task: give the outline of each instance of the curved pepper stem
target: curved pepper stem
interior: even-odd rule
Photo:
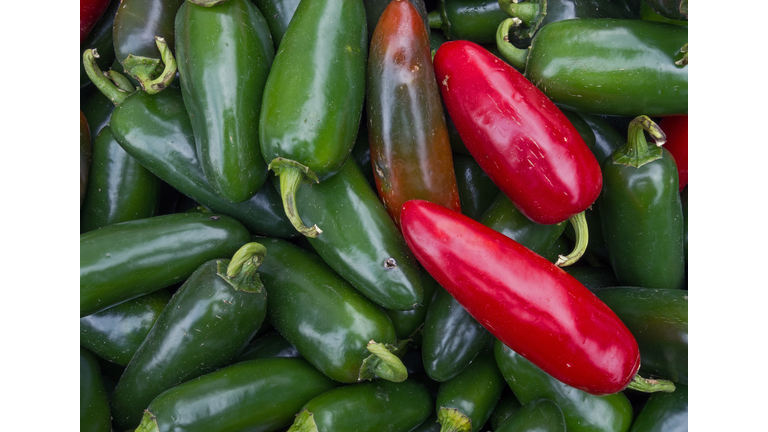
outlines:
[[[103,73],[113,82],[114,82],[119,89],[124,91],[130,93],[134,92],[136,90],[132,83],[123,75],[118,72],[113,70],[108,71]]]
[[[140,424],[135,430],[135,432],[159,432],[159,427],[156,420],[155,416],[147,410],[145,410]]]
[[[688,63],[688,43],[687,43],[680,49],[680,53],[684,54],[683,55],[683,56],[680,60],[676,61],[675,62],[676,65],[681,66],[686,66]]]
[[[521,71],[524,71],[526,67],[529,49],[521,49],[516,47],[511,43],[509,41],[509,32],[512,27],[520,26],[523,22],[518,18],[510,18],[503,21],[498,27],[496,35],[496,42],[498,50],[504,59],[517,69]]]
[[[428,23],[430,27],[431,28],[435,29],[439,29],[442,27],[443,23],[443,19],[439,11],[438,10],[434,10],[434,11],[429,12],[427,16],[428,18]]]
[[[573,251],[566,256],[562,255],[559,256],[555,264],[559,267],[564,267],[569,266],[577,262],[580,257],[585,253],[588,243],[588,227],[584,211],[575,215],[569,219],[574,228],[575,234],[575,245]]]
[[[643,378],[639,374],[634,376],[632,381],[627,388],[647,393],[662,392],[670,393],[675,391],[675,386],[673,382],[666,380],[659,380]]]
[[[453,408],[440,407],[437,414],[438,421],[441,425],[440,432],[472,432],[472,428],[471,419],[457,409]]]
[[[398,348],[391,345],[379,343],[372,340],[367,345],[367,350],[373,354],[364,360],[360,370],[358,381],[370,380],[377,376],[383,379],[394,382],[401,382],[407,379],[408,374],[406,368],[398,356],[393,353],[393,351],[398,351]]]
[[[273,170],[280,180],[280,191],[282,198],[285,213],[292,224],[300,233],[308,237],[315,238],[323,231],[316,225],[310,228],[306,227],[298,214],[295,199],[296,192],[301,183],[319,183],[319,179],[315,173],[307,167],[295,161],[279,157],[272,160],[268,166],[268,169]]]
[[[86,49],[83,54],[83,62],[86,73],[95,86],[113,103],[117,105],[123,102],[129,93],[121,89],[104,74],[96,63],[94,58],[99,58],[98,52],[94,49]]]
[[[660,148],[666,141],[666,136],[659,126],[651,120],[648,116],[642,115],[632,120],[629,125],[628,132],[628,143],[624,146],[616,150],[613,154],[613,163],[630,166],[638,168],[644,165],[662,157],[662,149]],[[656,146],[649,146],[645,137],[644,132],[648,132],[655,142]]]
[[[154,94],[158,93],[167,87],[174,80],[177,69],[177,64],[173,55],[164,38],[155,36],[156,44],[161,54],[162,61],[158,59],[139,56],[135,56],[131,54],[124,60],[123,65],[126,72],[138,81],[144,91],[149,94]]]
[[[217,262],[217,274],[239,291],[252,292],[260,292],[263,288],[263,284],[257,271],[264,259],[267,251],[265,247],[259,243],[253,242],[244,245],[236,252],[231,260],[226,264],[224,259]]]
[[[305,409],[302,409],[287,432],[318,432],[316,424],[313,417],[313,413],[310,412]]]
[[[525,32],[518,35],[522,38],[529,38],[533,36],[540,26],[547,14],[547,0],[531,0],[527,1],[513,0],[498,0],[499,5],[502,10],[512,17],[520,19],[526,28]]]

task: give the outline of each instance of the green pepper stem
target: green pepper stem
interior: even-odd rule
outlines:
[[[119,89],[124,91],[130,93],[134,92],[136,90],[132,83],[123,75],[118,72],[113,70],[108,70],[110,71],[104,72],[109,79],[116,84]]]
[[[360,370],[358,381],[370,380],[377,376],[383,379],[394,382],[401,382],[407,379],[408,373],[406,368],[398,356],[392,352],[399,349],[391,345],[387,345],[370,340],[366,347],[372,354],[364,360]]]
[[[428,13],[428,21],[429,27],[435,29],[439,29],[442,27],[443,23],[442,17],[439,11],[435,10]]]
[[[531,27],[537,23],[535,21],[539,19],[542,12],[542,7],[540,4],[527,1],[523,2],[519,2],[519,0],[497,0],[502,11],[513,17],[519,18],[526,27]]]
[[[318,432],[317,426],[314,421],[313,414],[305,409],[301,409],[303,410],[297,415],[295,420],[287,432]]]
[[[257,271],[259,267],[266,255],[267,251],[265,247],[259,243],[252,242],[244,245],[236,252],[225,268],[225,260],[218,261],[217,266],[217,271],[220,276],[237,290],[248,292],[260,292],[263,288],[263,284]]]
[[[155,36],[157,46],[161,54],[162,61],[165,65],[165,67],[161,74],[156,78],[151,80],[138,80],[144,90],[149,94],[154,94],[158,93],[166,88],[171,84],[175,77],[177,69],[177,63],[170,48],[164,38]]]
[[[510,18],[503,21],[499,26],[497,30],[496,37],[497,48],[504,59],[518,70],[524,71],[526,67],[529,49],[521,49],[516,47],[511,43],[509,41],[509,32],[511,27],[522,25],[522,21],[518,18]]]
[[[156,420],[155,416],[147,410],[145,410],[140,424],[135,430],[135,432],[159,432],[159,427]]]
[[[627,388],[647,393],[660,392],[665,392],[669,393],[674,392],[675,386],[673,382],[666,380],[660,380],[643,378],[638,374],[634,376],[632,381]]]
[[[99,90],[111,101],[116,105],[122,103],[129,94],[119,88],[106,76],[103,73],[94,60],[99,57],[97,50],[95,49],[86,49],[83,54],[83,62],[86,73],[90,79]]]
[[[642,115],[632,120],[629,125],[628,132],[628,143],[624,146],[616,150],[613,155],[613,163],[617,164],[621,164],[638,168],[646,164],[662,157],[662,151],[660,147],[666,142],[666,136],[659,126],[651,120],[648,116]],[[652,147],[648,145],[644,132],[648,132],[650,136],[654,139],[656,146]]]
[[[457,409],[453,408],[440,407],[437,414],[438,421],[441,425],[440,432],[472,432],[472,428],[471,419]]]
[[[683,56],[680,60],[676,61],[675,62],[676,65],[681,66],[686,66],[688,63],[688,43],[687,43],[680,49],[680,53],[684,54],[683,55]]]
[[[573,251],[566,256],[562,255],[559,256],[555,264],[559,267],[564,267],[569,266],[577,262],[580,257],[585,253],[588,243],[588,227],[584,211],[575,215],[569,219],[574,228],[575,236],[575,245]]]
[[[300,233],[308,237],[315,238],[323,231],[316,225],[310,228],[306,227],[300,217],[297,210],[295,198],[296,193],[301,183],[320,183],[316,174],[306,166],[294,161],[280,157],[272,160],[267,169],[273,170],[280,180],[280,191],[282,198],[285,213],[292,224]]]

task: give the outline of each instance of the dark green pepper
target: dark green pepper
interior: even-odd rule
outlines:
[[[276,52],[286,32],[292,18],[300,2],[299,0],[253,0],[253,2],[264,16],[266,20],[270,30],[274,46]]]
[[[453,153],[453,164],[457,182],[461,205],[461,213],[473,219],[479,220],[484,213],[490,206],[500,192],[499,188],[492,182],[473,157],[461,154]]]
[[[610,307],[633,334],[640,348],[641,362],[640,372],[686,385],[688,384],[688,291],[626,287],[596,289],[592,291],[605,303]]]
[[[602,164],[616,150],[626,144],[626,137],[619,132],[610,124],[598,116],[586,114],[580,114],[581,118],[586,122],[591,129],[595,138],[595,144],[591,149],[597,160]]]
[[[644,135],[644,130],[649,132],[657,143],[663,144],[665,137],[661,129],[646,116],[640,116],[630,124],[628,143],[602,164],[603,189],[599,199],[599,211],[610,261],[619,282],[624,285],[651,288],[682,288],[685,276],[685,256],[683,239],[684,223],[678,183],[678,173],[674,158],[667,150],[657,146],[649,146]]]
[[[439,0],[436,10],[429,13],[429,26],[434,29],[440,29],[449,40],[468,40],[480,44],[494,42],[496,29],[503,20],[510,17],[500,8],[498,0]]]
[[[111,421],[109,403],[102,379],[101,373],[98,362],[94,356],[84,348],[80,348],[80,432],[111,432]]]
[[[688,0],[644,0],[643,3],[647,4],[651,9],[660,15],[671,20],[686,21],[688,20]]]
[[[81,232],[86,232],[112,224],[151,217],[157,214],[159,205],[161,181],[126,152],[115,139],[109,126],[104,126],[93,143],[91,167],[88,186],[81,213]]]
[[[152,328],[160,314],[172,296],[165,290],[160,290],[120,304],[103,311],[80,319],[80,345],[88,349],[103,358],[121,366],[127,365]]]
[[[614,287],[619,284],[612,269],[609,267],[596,267],[573,266],[564,268],[564,270],[588,288],[593,289],[593,288]]]
[[[177,385],[208,373],[226,365],[245,348],[264,320],[266,313],[266,294],[256,270],[267,251],[259,243],[248,243],[236,252],[232,259],[216,259],[208,261],[198,268],[174,295],[139,348],[121,377],[115,390],[112,403],[113,417],[117,426],[123,430],[140,424],[143,410],[161,393]]]
[[[684,385],[677,385],[674,392],[670,393],[656,393],[652,394],[633,424],[630,432],[688,432],[688,388]]]
[[[468,313],[447,291],[438,285],[433,299],[428,308],[424,324],[422,340],[422,352],[425,371],[429,377],[438,382],[444,382],[454,377],[467,367],[482,349],[493,341],[493,336]]]
[[[203,6],[205,0],[190,0],[181,5],[175,19],[176,53],[183,97],[194,133],[197,152],[205,177],[214,190],[229,201],[237,203],[250,199],[266,181],[268,169],[260,150],[258,124],[264,87],[274,58],[274,47],[267,22],[259,10],[248,0],[230,0],[210,6]]]
[[[365,93],[367,42],[365,10],[361,0],[318,0],[300,3],[282,41],[269,74],[264,92],[259,129],[262,154],[272,170],[280,177],[280,188],[286,213],[296,229],[304,235],[315,237],[321,232],[317,227],[307,228],[302,222],[295,205],[295,194],[301,182],[316,183],[325,180],[337,173],[351,153],[360,121]]]
[[[411,431],[412,432],[440,432],[441,428],[442,428],[441,424],[437,421],[437,417],[435,413],[432,413],[421,425]]]
[[[354,385],[332,390],[316,397],[304,405],[288,432],[408,432],[424,422],[432,410],[433,402],[427,390],[422,384],[410,380],[397,383],[382,381]]]
[[[565,421],[561,410],[553,401],[546,399],[538,399],[528,403],[512,415],[499,426],[498,429],[494,429],[495,432],[566,432]]]
[[[82,317],[101,311],[115,305],[166,287],[186,279],[203,263],[214,258],[230,255],[250,239],[250,235],[243,225],[230,217],[208,214],[196,214],[187,213],[161,216],[116,224],[80,235],[80,313]]]
[[[316,255],[280,239],[264,239],[259,241],[270,251],[259,270],[269,296],[268,320],[290,344],[296,347],[300,354],[327,376],[339,382],[352,383],[371,379],[376,375],[389,380],[402,381],[407,377],[407,371],[401,361],[389,351],[395,351],[396,336],[392,323],[383,310],[362,295],[336,273]]]
[[[516,412],[520,410],[523,407],[511,391],[510,394],[506,395],[502,394],[502,396],[491,414],[490,421],[492,430],[496,431],[501,424],[508,418]]]
[[[399,311],[387,309],[386,311],[392,322],[398,339],[402,340],[406,339],[410,339],[412,343],[418,346],[421,344],[422,334],[422,329],[426,316],[429,305],[433,298],[438,285],[432,276],[422,268],[420,268],[420,278],[423,291],[423,300],[422,304],[411,310]]]
[[[688,192],[687,185],[681,193],[681,202],[683,214],[684,226],[684,248],[686,267],[687,269],[688,261]]]
[[[668,18],[662,15],[655,11],[650,7],[646,1],[642,1],[640,7],[640,12],[641,18],[645,20],[652,21],[667,23],[687,27],[688,25],[688,21],[678,20]]]
[[[112,111],[114,110],[115,106],[104,94],[99,91],[95,91],[85,99],[81,101],[80,107],[86,118],[89,126],[89,129],[92,133],[92,142],[103,127],[109,124]]]
[[[628,432],[633,417],[632,408],[625,395],[621,392],[604,396],[596,396],[566,385],[547,374],[527,360],[510,349],[497,340],[495,347],[495,357],[502,374],[520,402],[524,405],[536,399],[545,398],[554,401],[562,411],[568,432]]]
[[[436,401],[436,408],[438,420],[442,426],[441,432],[476,432],[480,430],[489,418],[499,399],[505,386],[504,378],[498,368],[491,348],[480,353],[461,373],[440,385]]]
[[[80,111],[80,191],[80,207],[82,208],[84,201],[88,183],[88,179],[91,161],[92,148],[90,131],[87,121],[82,111]]]
[[[244,361],[266,358],[283,357],[292,358],[301,357],[296,348],[292,345],[276,331],[271,332],[257,338],[246,347],[246,349],[231,363],[236,363]]]
[[[224,368],[175,387],[159,395],[149,405],[136,432],[173,432],[182,430],[188,432],[212,432],[275,431],[291,424],[300,408],[311,399],[338,386],[303,359],[274,358],[246,361]]]

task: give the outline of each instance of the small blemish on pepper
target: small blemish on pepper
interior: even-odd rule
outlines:
[[[397,267],[395,259],[390,257],[385,260],[383,266],[384,264],[384,268],[387,270],[393,269]]]

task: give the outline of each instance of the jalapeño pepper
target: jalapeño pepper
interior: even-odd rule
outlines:
[[[437,10],[430,12],[428,16],[430,28],[440,29],[449,40],[467,40],[477,43],[493,43],[495,35],[495,30],[502,21],[510,17],[500,8],[498,0],[439,0]]]

